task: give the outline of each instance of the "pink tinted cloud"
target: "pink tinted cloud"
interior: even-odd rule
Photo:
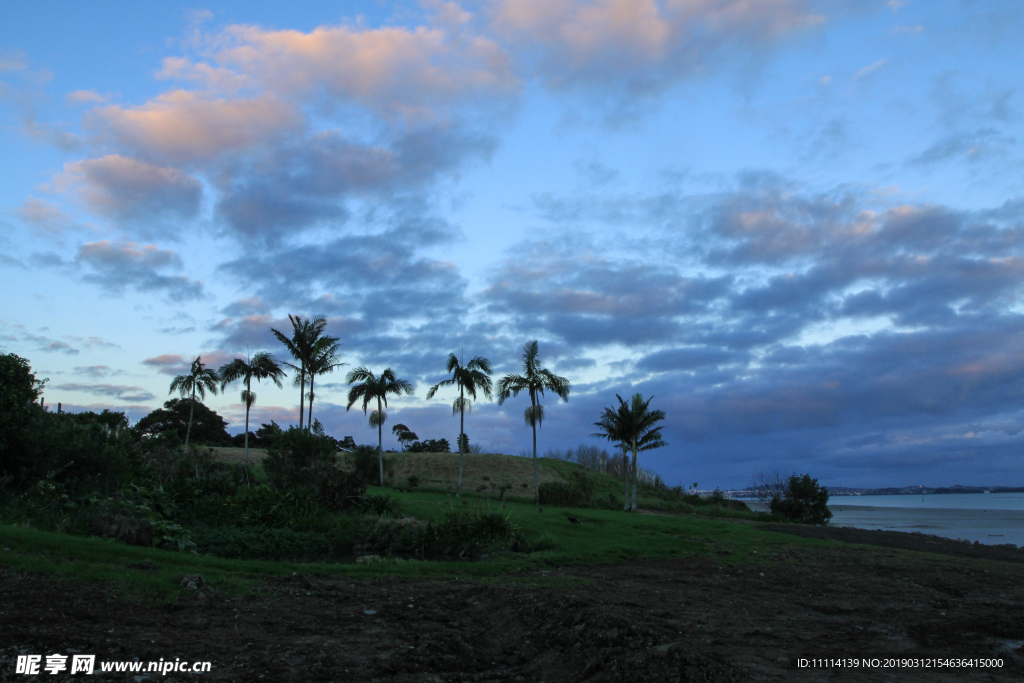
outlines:
[[[214,55],[216,60],[254,78],[269,91],[307,98],[325,90],[343,103],[354,102],[386,116],[419,116],[474,95],[503,95],[514,91],[518,82],[511,70],[508,57],[499,45],[489,38],[435,28],[384,27],[376,29],[361,29],[346,27],[319,27],[308,33],[292,30],[268,30],[255,26],[231,26],[223,33],[220,49]]]
[[[823,17],[813,12],[807,0],[628,0],[492,0],[490,7],[491,30],[524,52],[537,57],[540,76],[552,87],[581,87],[612,92],[623,88],[634,93],[656,89],[707,67],[725,46],[756,49],[802,29],[822,23]]]
[[[132,149],[145,156],[154,156],[175,163],[194,163],[215,158],[226,152],[242,149],[267,140],[301,125],[301,117],[293,106],[270,94],[247,98],[229,98],[183,90],[172,90],[138,107],[107,106],[93,110],[87,120],[88,124],[120,145]]]
[[[58,187],[77,193],[93,211],[106,217],[120,220],[143,218],[151,219],[157,216],[192,217],[198,211],[202,195],[202,186],[197,180],[175,168],[155,165],[115,154],[103,157],[65,164],[64,173],[56,179]]]

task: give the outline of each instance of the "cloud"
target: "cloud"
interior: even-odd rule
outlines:
[[[63,174],[58,178],[58,186],[71,189],[83,199],[89,208],[98,214],[115,221],[150,222],[166,219],[190,219],[198,212],[202,196],[202,186],[197,180],[174,168],[159,166],[114,154],[99,158],[66,164]]]
[[[881,59],[860,69],[853,74],[853,79],[861,79],[869,76],[875,73],[882,68],[888,63],[888,59]]]
[[[76,105],[84,105],[104,103],[107,98],[93,91],[85,90],[76,90],[65,95],[65,99],[69,104]]]
[[[962,132],[948,136],[938,141],[919,154],[908,160],[906,165],[927,167],[951,160],[957,161],[978,162],[996,156],[1002,156],[1007,149],[1015,144],[1016,140],[1012,137],[1004,135],[994,128],[987,127],[976,130],[972,133]]]
[[[15,212],[19,219],[32,226],[35,232],[40,235],[50,237],[58,237],[68,231],[80,228],[73,218],[63,211],[55,204],[46,200],[30,197]]]
[[[105,240],[81,245],[75,262],[90,269],[82,277],[85,281],[97,284],[111,292],[120,293],[129,288],[141,291],[161,292],[174,301],[185,301],[200,298],[203,294],[202,282],[182,276],[163,275],[159,271],[166,269],[180,269],[182,265],[180,257],[176,252],[159,248],[155,245],[139,245],[133,242],[120,243]]]
[[[143,105],[135,107],[110,106],[92,109],[85,123],[102,136],[144,158],[154,158],[166,163],[186,164],[213,159],[225,153],[240,150],[266,142],[301,125],[301,117],[292,106],[270,95],[236,99],[230,99],[182,90],[175,90],[163,94]]]
[[[93,379],[99,379],[104,377],[124,374],[124,371],[114,369],[106,365],[94,365],[92,366],[80,366],[73,368],[73,372],[79,375],[83,375]]]
[[[491,29],[522,54],[528,55],[546,86],[556,90],[582,91],[614,102],[616,106],[626,106],[628,101],[658,93],[673,84],[743,55],[756,54],[788,37],[824,23],[824,17],[814,12],[810,3],[799,0],[770,0],[754,3],[743,0],[706,0],[699,2],[640,0],[597,0],[590,2],[567,0],[495,0],[489,4]]]
[[[175,376],[183,374],[187,374],[190,368],[191,359],[185,359],[181,354],[164,354],[158,356],[146,359],[142,361],[143,364],[157,369],[164,374]]]
[[[153,394],[138,386],[130,386],[103,384],[90,384],[66,383],[50,387],[50,389],[93,394],[99,396],[106,396],[125,401],[149,401],[155,398]]]

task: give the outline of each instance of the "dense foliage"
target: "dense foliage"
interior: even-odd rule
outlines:
[[[190,415],[192,420],[190,440],[195,443],[216,446],[231,446],[232,439],[226,430],[227,424],[221,416],[200,402],[189,399],[171,399],[164,403],[163,408],[155,410],[141,419],[135,427],[143,437],[150,437],[172,432],[183,442],[188,434]]]
[[[783,496],[773,498],[770,503],[771,512],[797,522],[811,524],[826,525],[832,516],[832,512],[827,507],[829,494],[827,489],[819,486],[818,481],[807,474],[800,476],[793,474],[789,479]]]

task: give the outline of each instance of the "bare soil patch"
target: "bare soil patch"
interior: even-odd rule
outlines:
[[[14,657],[19,653],[83,652],[104,660],[212,660],[213,670],[201,678],[211,681],[593,681],[770,681],[815,680],[900,681],[1021,680],[1024,675],[1024,592],[1019,564],[839,545],[822,548],[777,547],[776,552],[742,558],[748,563],[734,567],[706,557],[560,569],[505,577],[497,585],[464,580],[387,578],[357,581],[300,575],[269,581],[264,594],[227,601],[221,593],[184,590],[174,604],[159,606],[123,600],[111,589],[0,569],[0,680],[14,680]],[[797,669],[798,658],[1002,657],[1001,669]],[[148,680],[195,681],[195,675],[173,674]]]

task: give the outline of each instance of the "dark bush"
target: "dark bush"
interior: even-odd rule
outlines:
[[[358,446],[352,452],[355,474],[365,481],[377,485],[380,481],[380,456],[376,448],[369,446]],[[394,473],[394,458],[383,458],[384,480],[386,484],[393,480]]]
[[[233,559],[314,562],[347,560],[351,558],[352,544],[352,535],[350,531],[338,528],[325,531],[297,531],[293,529],[261,527],[198,527],[193,532],[198,552]]]
[[[346,510],[359,505],[363,502],[366,489],[366,482],[355,473],[336,470],[328,476],[325,476],[320,485],[319,494],[322,502],[329,510]]]
[[[319,489],[322,482],[335,469],[336,453],[332,440],[324,434],[294,426],[274,437],[267,449],[267,454],[262,463],[269,483],[274,488],[284,490],[299,487]]]
[[[28,444],[29,438],[27,432],[30,424],[43,412],[38,402],[45,380],[37,380],[27,360],[12,353],[0,354],[0,439],[0,477],[15,477],[20,473],[21,468],[32,469],[32,456]]]
[[[443,439],[431,439],[423,441],[415,441],[406,449],[410,452],[423,453],[450,453],[452,450],[448,441]]]
[[[800,523],[826,525],[833,515],[827,506],[829,494],[827,489],[819,486],[818,481],[806,474],[801,477],[795,474],[790,477],[783,497],[774,497],[770,503],[770,509],[772,513]]]
[[[397,518],[403,516],[403,511],[398,500],[386,495],[373,494],[364,497],[359,506],[364,512],[381,517],[386,517]]]
[[[583,472],[579,471],[574,471],[570,473],[568,482],[546,482],[541,484],[539,488],[540,504],[558,507],[586,507],[592,505],[595,486],[592,478]]]

